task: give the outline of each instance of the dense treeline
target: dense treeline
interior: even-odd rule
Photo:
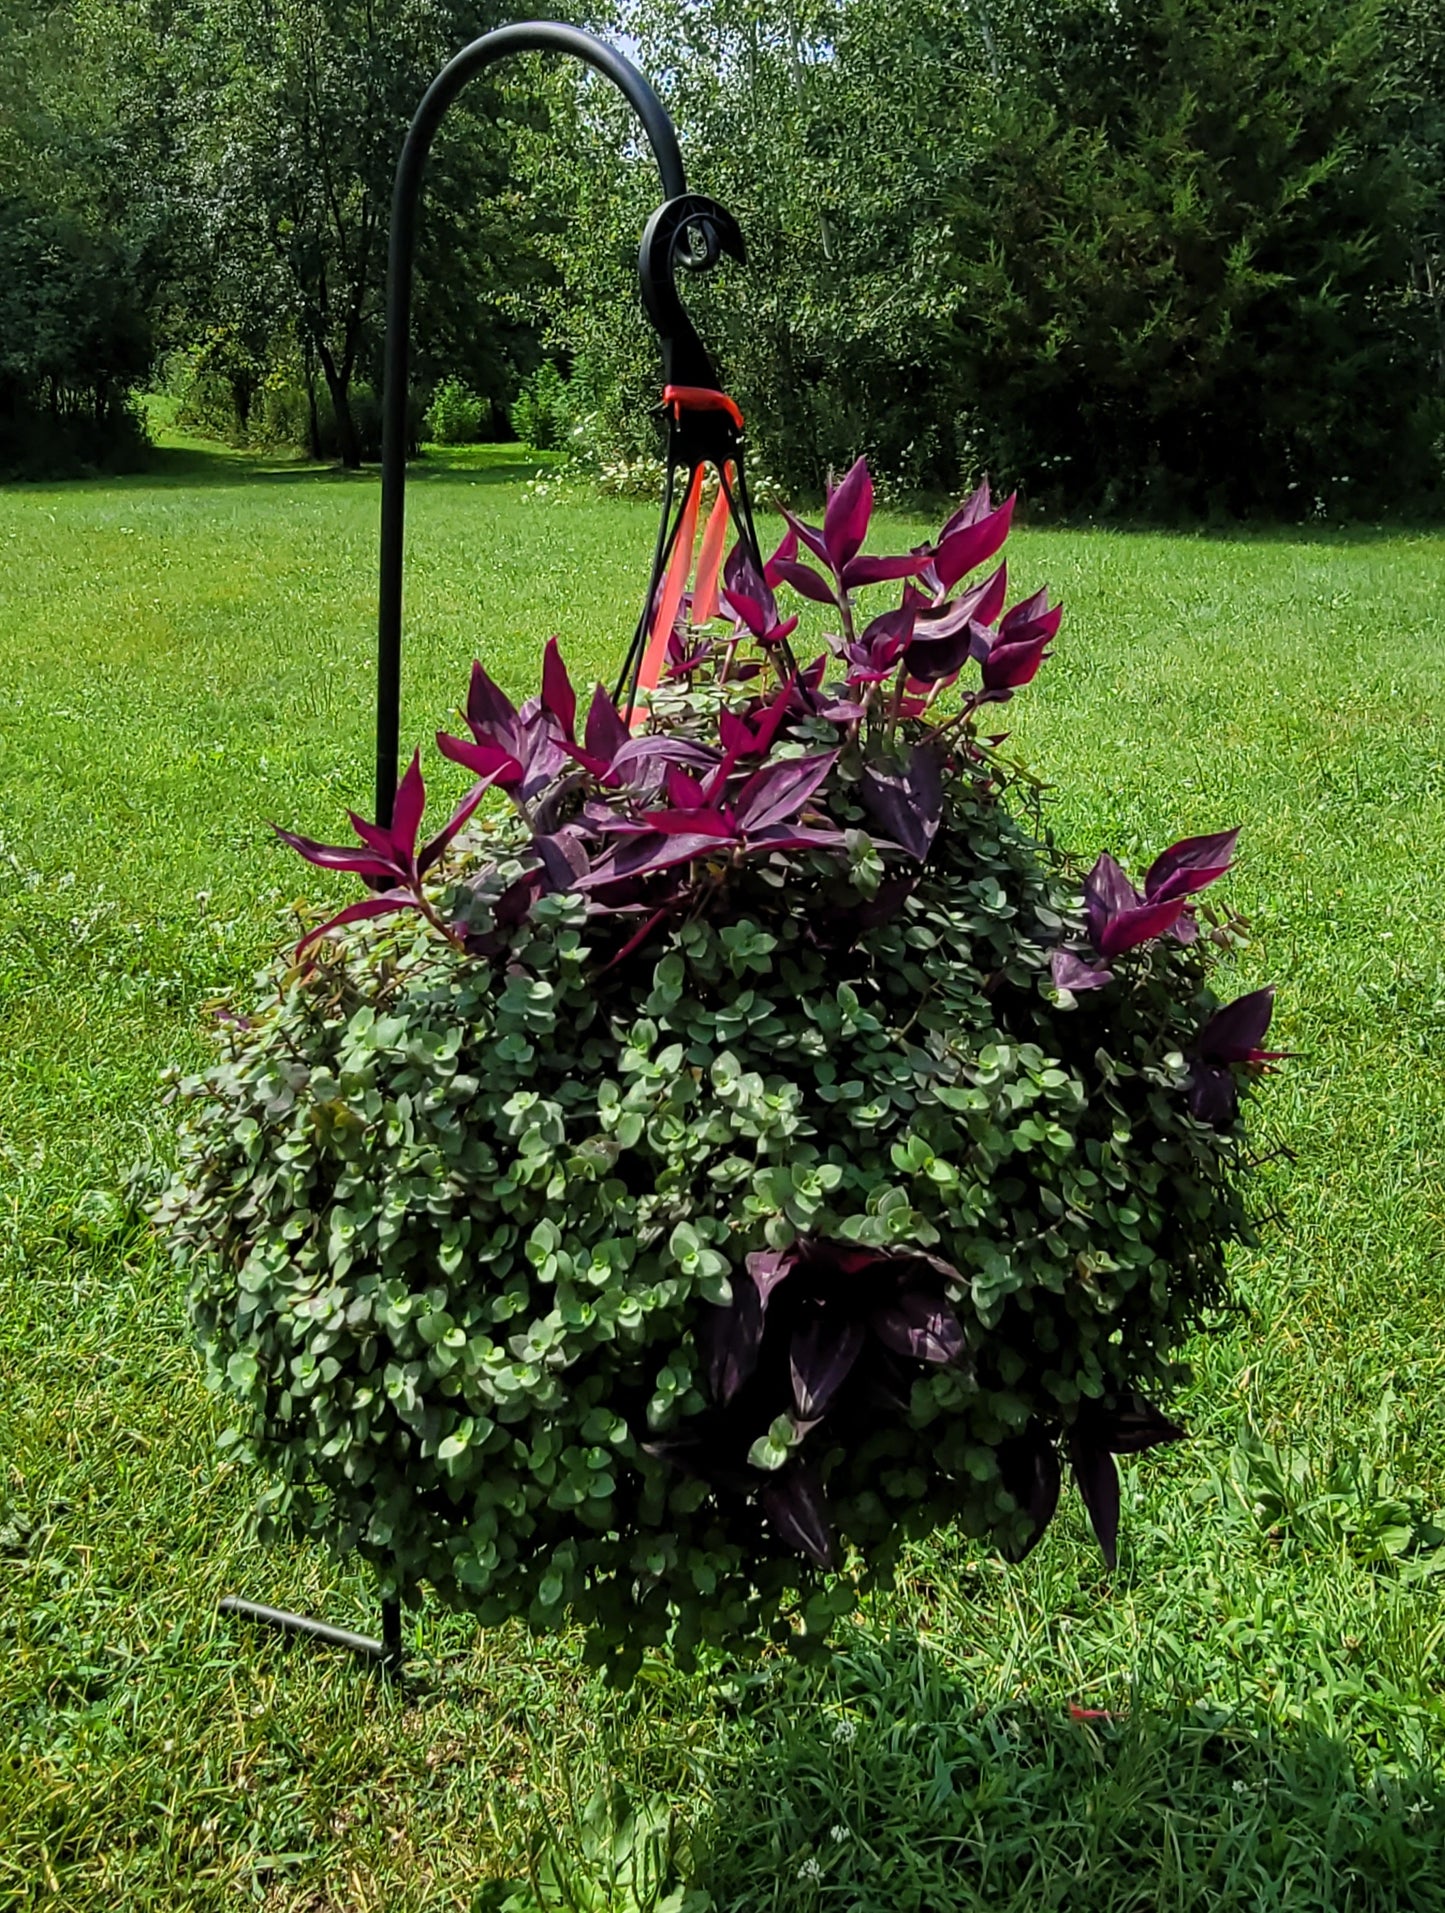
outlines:
[[[808,489],[861,449],[901,486],[954,488],[984,473],[1065,508],[1334,514],[1435,496],[1445,420],[1445,13],[1435,0],[842,0],[623,0],[596,24],[629,35],[678,116],[694,182],[734,207],[749,238],[750,262],[693,295],[753,430],[759,463],[790,489]],[[129,397],[145,379],[167,378],[194,422],[238,440],[292,440],[353,463],[374,453],[384,244],[391,174],[410,108],[445,55],[502,14],[445,0],[0,0],[0,469],[126,454],[137,438]],[[418,290],[418,386],[443,392],[432,416],[570,442],[600,463],[654,452],[655,353],[636,312],[632,248],[657,186],[617,99],[571,70],[523,63],[473,87],[447,123],[432,166]]]

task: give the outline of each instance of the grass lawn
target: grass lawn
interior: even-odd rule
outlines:
[[[1189,1445],[1131,1466],[1121,1569],[1105,1573],[1073,1504],[1018,1569],[950,1541],[916,1551],[907,1587],[872,1604],[825,1671],[683,1678],[660,1665],[625,1698],[598,1689],[574,1648],[425,1613],[411,1632],[419,1679],[395,1692],[336,1652],[300,1650],[217,1618],[227,1590],[374,1626],[364,1579],[309,1552],[261,1549],[246,1537],[253,1482],[222,1460],[173,1282],[116,1195],[128,1164],[168,1150],[161,1071],[204,1058],[207,1002],[240,991],[293,925],[293,901],[348,895],[275,845],[266,818],[326,837],[370,797],[376,480],[173,444],[148,476],[0,492],[0,1909],[263,1908],[275,1913],[485,1913],[536,1838],[551,1837],[583,1883],[567,1905],[635,1913],[648,1896],[596,1896],[585,1807],[604,1781],[677,1810],[674,1874],[706,1890],[685,1912],[948,1913],[948,1909],[1445,1909],[1445,944],[1445,535],[1312,534],[1236,539],[1035,531],[1014,539],[1015,583],[1050,583],[1069,607],[1053,663],[1007,711],[1019,750],[1058,783],[1053,816],[1065,841],[1141,860],[1181,833],[1245,825],[1233,895],[1255,926],[1232,982],[1280,984],[1276,1031],[1297,1055],[1262,1100],[1262,1137],[1294,1153],[1268,1173],[1281,1218],[1237,1270],[1242,1309],[1198,1348]],[[531,684],[544,637],[560,630],[575,674],[609,669],[634,612],[652,537],[649,509],[621,502],[527,498],[516,458],[474,453],[425,470],[412,486],[403,736],[421,741],[449,714],[477,649],[511,689]]]

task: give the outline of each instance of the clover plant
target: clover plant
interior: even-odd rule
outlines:
[[[160,1207],[208,1364],[245,1450],[274,1475],[269,1511],[374,1564],[384,1586],[548,1628],[580,1620],[594,1655],[625,1679],[648,1648],[815,1646],[912,1537],[946,1523],[1021,1558],[1049,1525],[1067,1468],[1112,1565],[1120,1513],[1116,1457],[1180,1435],[1160,1407],[1180,1381],[1179,1348],[1226,1296],[1226,1247],[1247,1234],[1239,1089],[1267,1063],[1268,990],[1222,1008],[1208,985],[1208,953],[1234,932],[1199,899],[1230,867],[1236,832],[1184,840],[1160,852],[1137,888],[1107,853],[1084,875],[1035,825],[982,722],[1038,673],[1061,619],[1042,593],[1009,606],[1002,548],[1012,508],[978,492],[925,548],[892,557],[863,556],[872,492],[861,461],[831,496],[820,528],[795,520],[767,564],[732,553],[716,625],[679,624],[645,713],[627,714],[598,686],[583,709],[553,640],[537,696],[519,707],[475,665],[461,734],[437,740],[478,782],[445,826],[424,840],[420,759],[405,772],[389,827],[354,818],[355,848],[279,834],[314,865],[357,873],[372,890],[305,936],[203,1080],[184,1083],[181,1163]],[[800,666],[776,594],[787,587],[828,610],[827,649]],[[486,790],[507,793],[506,817],[477,812]]]

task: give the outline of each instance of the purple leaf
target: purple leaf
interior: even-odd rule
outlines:
[[[518,713],[516,708],[485,671],[478,660],[473,663],[465,715],[478,741],[502,741],[514,734],[518,724]]]
[[[563,734],[569,740],[573,740],[576,709],[576,697],[562,657],[558,640],[555,636],[548,641],[544,653],[541,696],[543,708],[555,719]]]
[[[756,1289],[747,1283],[734,1284],[732,1303],[705,1311],[697,1332],[712,1400],[723,1405],[731,1401],[754,1372],[762,1346],[763,1312]]]
[[[281,840],[309,862],[320,867],[380,878],[395,877],[401,874],[390,861],[383,861],[368,850],[322,844],[287,831],[273,823],[270,827]]]
[[[1022,1547],[1012,1552],[1009,1558],[1018,1561],[1024,1559],[1042,1537],[1056,1512],[1061,1486],[1061,1468],[1055,1443],[1041,1423],[1033,1422],[1024,1434],[1002,1444],[997,1451],[1003,1485],[1030,1520],[1030,1533]]]
[[[919,863],[926,861],[940,824],[943,797],[942,768],[938,752],[924,745],[913,746],[902,773],[890,773],[876,767],[866,768],[860,780],[860,795],[872,818],[895,843]]]
[[[995,555],[1007,538],[1016,499],[1016,493],[994,510],[950,531],[946,529],[932,560],[933,568],[944,591],[949,590],[962,578]]]
[[[1210,1063],[1197,1058],[1191,1062],[1185,1105],[1197,1120],[1217,1129],[1227,1128],[1236,1120],[1239,1107],[1239,1090],[1232,1072],[1226,1065]]]
[[[490,786],[490,780],[483,780],[474,786],[454,812],[446,824],[422,849],[417,859],[417,876],[425,875],[437,862],[460,830],[471,817]]]
[[[828,499],[824,517],[823,538],[827,548],[826,560],[837,574],[842,574],[861,549],[868,529],[873,507],[873,486],[865,458],[860,456]]]
[[[1155,860],[1145,877],[1145,895],[1152,900],[1186,897],[1213,883],[1230,868],[1239,832],[1237,828],[1213,835],[1188,838],[1173,844]]]
[[[749,1253],[746,1258],[746,1265],[755,1286],[761,1306],[764,1310],[773,1291],[797,1266],[798,1252],[795,1246],[781,1251],[762,1250]]]
[[[598,683],[594,690],[585,726],[585,742],[588,753],[596,759],[613,764],[618,753],[629,740],[630,733],[616,706],[602,684]]]
[[[590,859],[581,834],[574,826],[567,826],[553,833],[534,835],[533,846],[540,858],[549,883],[554,892],[570,890],[590,872]]]
[[[414,863],[416,839],[425,806],[425,789],[417,750],[402,778],[395,794],[390,834],[394,855],[409,868]]]
[[[1059,949],[1054,952],[1051,961],[1052,979],[1056,987],[1078,993],[1102,987],[1113,981],[1113,972],[1103,965],[1090,963],[1086,958],[1071,950]]]
[[[800,759],[786,759],[767,764],[747,780],[738,793],[736,808],[738,822],[745,834],[751,834],[771,825],[793,820],[826,779],[836,762],[838,754],[835,750]]]
[[[796,559],[798,550],[798,536],[795,528],[791,524],[772,555],[764,564],[764,577],[769,586],[775,588],[782,579],[776,568],[779,562],[787,563]]]
[[[471,743],[439,731],[436,735],[436,744],[441,755],[471,771],[475,775],[495,783],[504,790],[513,789],[521,783],[525,774],[523,764],[504,747],[490,742]]]
[[[897,580],[917,575],[924,561],[913,553],[891,557],[856,557],[841,568],[841,584],[845,590],[854,590],[874,583]]]
[[[1185,1430],[1136,1393],[1129,1391],[1113,1409],[1093,1410],[1087,1417],[1087,1436],[1117,1455],[1143,1453],[1157,1446],[1186,1440]]]
[[[1267,986],[1239,998],[1216,1012],[1204,1026],[1197,1040],[1198,1054],[1207,1061],[1222,1063],[1252,1063],[1277,1060],[1286,1053],[1265,1051],[1260,1047],[1271,1023],[1275,993],[1273,986]]]
[[[781,1539],[823,1568],[830,1568],[834,1562],[833,1544],[823,1492],[814,1471],[795,1463],[768,1479],[759,1491],[759,1501],[770,1524]]]
[[[780,582],[785,582],[806,598],[824,605],[833,606],[836,602],[835,591],[829,583],[810,567],[800,562],[777,559],[773,567]]]
[[[1097,952],[1107,960],[1167,932],[1177,921],[1184,907],[1183,898],[1147,902],[1139,896],[1115,860],[1103,852],[1084,883],[1085,912],[1091,940]]]
[[[875,1311],[871,1319],[872,1331],[884,1345],[896,1353],[936,1365],[952,1362],[964,1351],[966,1344],[964,1332],[951,1308],[934,1294],[919,1288],[903,1289],[890,1304]]]
[[[386,915],[402,910],[419,908],[420,904],[415,896],[402,891],[392,891],[365,899],[349,906],[303,937],[295,948],[298,957],[316,941],[349,924]]]
[[[945,523],[939,535],[938,544],[942,544],[953,534],[964,527],[975,524],[993,510],[990,488],[986,478]]]
[[[818,1311],[794,1333],[790,1351],[790,1368],[797,1413],[807,1419],[820,1419],[851,1370],[866,1342],[862,1325],[853,1319],[832,1320],[828,1311]]]
[[[794,548],[790,554],[780,545],[770,562],[777,568],[783,564],[791,562],[796,553],[796,546],[798,539],[819,559],[826,564],[830,563],[828,545],[823,531],[795,517],[784,506],[783,515],[793,536]]]
[[[1111,1569],[1116,1567],[1120,1504],[1118,1472],[1112,1456],[1106,1448],[1089,1444],[1076,1434],[1069,1439],[1070,1458],[1075,1479],[1107,1566]]]

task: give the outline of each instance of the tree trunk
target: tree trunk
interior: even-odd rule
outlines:
[[[317,340],[316,347],[331,398],[335,420],[340,460],[345,469],[358,470],[361,464],[360,444],[349,403],[349,365],[345,377],[337,366],[334,357],[324,340]]]

